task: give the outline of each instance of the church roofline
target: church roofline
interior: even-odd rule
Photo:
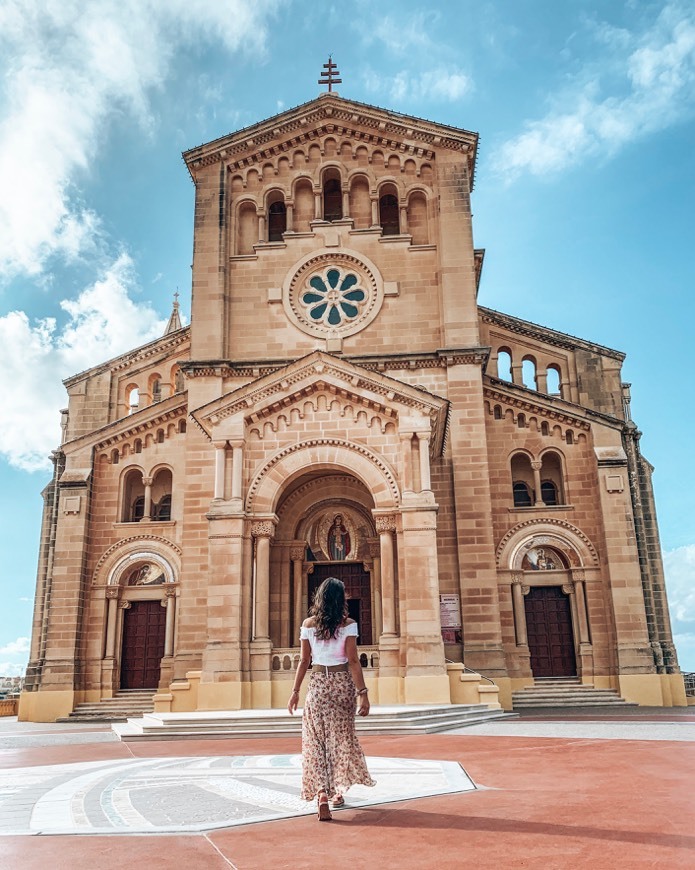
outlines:
[[[241,158],[248,154],[262,154],[277,147],[279,139],[286,137],[289,145],[293,139],[299,140],[310,134],[311,124],[321,123],[331,125],[349,136],[352,125],[372,127],[374,131],[374,139],[381,144],[388,144],[391,139],[406,140],[413,150],[430,150],[441,147],[468,153],[472,186],[477,153],[478,134],[467,130],[396,112],[392,110],[340,97],[335,93],[325,93],[316,98],[251,125],[185,151],[182,155],[192,177],[194,168],[214,163],[221,159]]]
[[[478,311],[483,320],[506,328],[513,332],[525,334],[538,340],[546,342],[568,349],[574,349],[579,348],[604,355],[622,362],[626,358],[626,353],[565,333],[488,308],[478,305]]]
[[[164,350],[169,346],[173,348],[185,342],[189,338],[190,324],[176,331],[166,334],[147,343],[69,377],[63,380],[64,386],[68,389],[86,378],[108,370],[117,370],[137,361]]]

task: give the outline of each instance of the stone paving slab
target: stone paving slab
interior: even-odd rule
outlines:
[[[245,824],[314,814],[314,803],[300,799],[301,755],[264,755],[110,760],[14,769],[0,772],[0,834],[126,834],[199,832]],[[475,790],[476,786],[457,762],[377,757],[367,759],[370,772],[377,781],[376,787],[354,786],[346,797],[346,803],[352,810],[386,803]]]

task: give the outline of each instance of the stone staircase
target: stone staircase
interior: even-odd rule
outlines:
[[[125,722],[131,717],[135,717],[150,713],[154,710],[153,698],[156,690],[124,690],[118,692],[113,698],[91,703],[82,703],[77,705],[75,709],[69,716],[56,720],[60,722]]]
[[[301,735],[301,714],[290,716],[285,709],[231,711],[145,714],[140,718],[131,718],[125,723],[114,723],[111,729],[125,742],[155,739],[215,738]],[[414,705],[410,706],[372,706],[369,717],[355,719],[358,734],[430,734],[511,716],[500,709],[490,709],[485,705]]]
[[[592,684],[582,683],[579,677],[569,677],[565,678],[537,678],[534,685],[512,692],[512,702],[514,711],[533,710],[547,708],[606,707],[616,708],[633,707],[638,705],[625,701],[615,690],[595,688]]]

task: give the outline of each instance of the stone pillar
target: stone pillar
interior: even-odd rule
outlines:
[[[372,590],[373,614],[373,637],[372,642],[377,643],[380,636],[383,632],[382,598],[381,581],[381,545],[380,541],[369,541],[369,553],[372,560],[371,582]]]
[[[523,386],[523,372],[522,363],[516,363],[512,361],[511,365],[511,369],[512,383]]]
[[[214,441],[215,453],[215,468],[214,491],[213,498],[217,500],[224,500],[225,496],[225,475],[226,453],[227,441]]]
[[[538,460],[531,461],[531,466],[533,471],[534,483],[534,506],[542,506],[544,503],[542,498],[541,485],[541,478],[540,473],[542,465],[542,462]]]
[[[541,371],[537,367],[536,374],[536,381],[537,391],[547,394],[548,390],[547,383],[547,371]]]
[[[164,650],[164,657],[170,657],[173,655],[174,645],[175,612],[176,604],[176,594],[174,588],[165,587],[166,605],[165,643]]]
[[[141,522],[147,522],[151,521],[152,505],[152,493],[151,489],[153,481],[153,478],[143,476],[143,484],[145,488],[144,495],[144,500],[143,517],[141,518]]]
[[[306,548],[303,543],[293,545],[290,550],[290,558],[292,563],[293,603],[293,616],[290,643],[293,647],[299,645],[299,638],[300,628],[305,617],[305,612],[303,609],[303,565]]]
[[[429,444],[431,436],[431,432],[417,432],[419,453],[420,475],[420,486],[421,492],[426,492],[431,491],[430,464],[429,449]]]
[[[399,553],[398,594],[400,618],[401,662],[405,662],[404,703],[449,703],[451,698],[441,628],[436,517],[438,506],[428,504],[401,508],[402,531],[398,535]]]
[[[270,551],[270,544],[275,528],[275,518],[255,519],[251,525],[251,533],[255,541],[253,612],[253,638],[250,645],[251,687],[252,707],[257,708],[270,708],[272,704],[271,677],[271,660],[272,646],[269,635]]]
[[[393,534],[395,530],[395,518],[391,516],[377,516],[376,521],[376,526],[379,533],[383,629],[382,637],[396,637],[396,615],[394,557]]]
[[[294,204],[292,200],[288,200],[285,202],[286,210],[286,232],[294,232],[293,223],[293,208]]]
[[[118,602],[120,587],[110,587],[106,590],[107,606],[107,623],[105,645],[105,658],[109,659],[113,659],[115,655]]]
[[[523,575],[519,574],[512,577],[512,596],[513,612],[517,646],[528,646],[528,641],[526,620],[525,613],[523,583]]]
[[[400,432],[399,435],[401,451],[402,477],[402,490],[404,495],[413,493],[413,473],[412,460],[413,444],[412,446],[413,431],[409,432]]]
[[[322,220],[322,196],[323,192],[321,188],[317,189],[319,190],[314,189],[314,197],[315,209],[314,220]]]
[[[342,191],[342,215],[344,219],[350,217],[349,192],[349,190],[346,186]]]
[[[243,453],[244,441],[241,440],[229,441],[232,449],[232,468],[231,491],[231,498],[234,502],[238,502],[238,506],[241,507],[242,499],[243,465]]]
[[[371,202],[372,224],[373,227],[377,227],[380,225],[379,218],[378,200],[376,197],[372,197]]]
[[[258,227],[259,243],[264,243],[268,241],[266,231],[266,216],[265,212],[258,212]]]

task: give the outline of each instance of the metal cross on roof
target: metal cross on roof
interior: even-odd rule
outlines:
[[[340,74],[336,64],[332,62],[332,57],[330,54],[328,62],[323,64],[323,70],[321,77],[317,82],[321,85],[328,85],[328,93],[332,92],[333,85],[342,83],[342,78],[337,78]]]

